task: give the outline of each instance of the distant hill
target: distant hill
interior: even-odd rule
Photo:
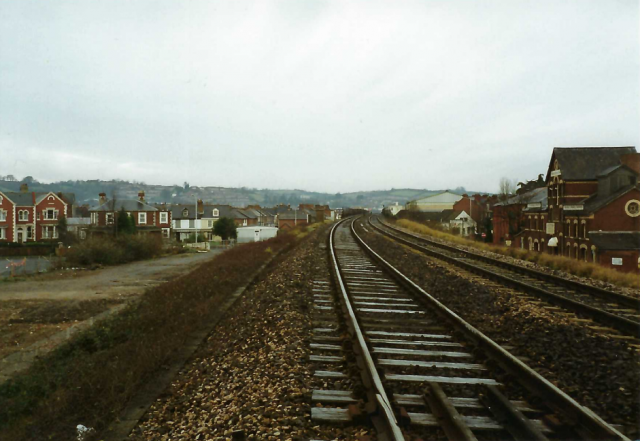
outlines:
[[[248,188],[231,188],[211,186],[188,186],[190,184],[167,186],[117,180],[106,181],[98,180],[74,181],[64,181],[49,183],[41,183],[31,177],[26,177],[29,191],[75,192],[78,204],[97,205],[99,193],[104,192],[110,199],[114,193],[118,199],[136,199],[139,191],[144,191],[146,200],[151,203],[191,203],[197,198],[207,202],[243,207],[252,204],[271,206],[281,203],[295,205],[306,203],[328,204],[332,207],[364,207],[376,209],[397,203],[404,205],[407,201],[432,194],[442,190],[410,189],[398,189],[329,194],[296,189],[288,189],[280,190]],[[0,179],[0,191],[19,191],[22,181],[15,181]],[[465,192],[464,188],[459,187],[452,191]]]

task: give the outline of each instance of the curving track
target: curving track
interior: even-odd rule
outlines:
[[[622,434],[576,402],[470,325],[404,276],[374,252],[356,235],[352,218],[334,226],[330,238],[330,251],[337,295],[366,391],[366,411],[377,431],[379,440],[432,439],[443,433],[451,440],[498,439],[626,439]],[[537,399],[535,409],[522,397]],[[339,413],[349,409],[334,409]]]
[[[635,298],[537,271],[447,245],[400,229],[383,222],[377,217],[369,217],[369,224],[377,231],[415,249],[479,275],[534,295],[548,302],[589,318],[624,334],[631,340],[635,341],[640,332],[640,301]]]

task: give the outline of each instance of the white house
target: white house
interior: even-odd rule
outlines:
[[[457,228],[460,230],[460,235],[467,236],[475,234],[477,226],[477,224],[464,210],[457,212],[453,212],[450,217],[449,226],[450,229]]]
[[[397,215],[398,212],[404,209],[404,206],[399,205],[398,202],[394,202],[396,203],[387,207],[386,207],[389,211],[393,216]]]

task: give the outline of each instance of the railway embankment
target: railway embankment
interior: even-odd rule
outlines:
[[[193,334],[211,327],[211,318],[217,314],[221,304],[248,281],[258,270],[276,254],[289,250],[300,241],[295,235],[286,235],[270,241],[239,246],[207,261],[193,271],[158,286],[149,287],[137,300],[89,329],[78,334],[46,355],[38,359],[27,369],[0,385],[0,433],[3,440],[71,439],[76,437],[76,425],[81,424],[95,429],[97,434],[114,421],[132,397],[159,372],[176,362],[176,355]]]
[[[312,320],[314,280],[328,278],[329,270],[325,242],[328,228],[313,233],[298,247],[281,260],[273,271],[260,277],[233,307],[182,371],[162,397],[154,403],[129,438],[137,441],[148,440],[215,439],[282,440],[337,439],[376,439],[362,437],[370,434],[370,429],[358,425],[340,426],[323,426],[311,420],[311,390],[327,385],[332,379],[313,377],[314,367],[309,358],[309,346],[312,339]]]
[[[372,248],[424,289],[471,324],[516,355],[583,405],[588,407],[610,423],[624,425],[631,435],[637,426],[637,417],[639,410],[637,397],[640,389],[639,369],[637,351],[621,341],[609,337],[555,313],[542,305],[512,294],[510,289],[499,286],[489,281],[483,281],[471,274],[454,266],[437,261],[381,235],[370,229],[364,230],[357,221],[357,231]]]

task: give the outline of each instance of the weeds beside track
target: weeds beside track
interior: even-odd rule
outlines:
[[[172,355],[192,332],[203,326],[220,301],[232,293],[275,253],[294,245],[298,239],[292,235],[285,235],[265,242],[248,244],[234,248],[202,265],[191,273],[146,292],[137,303],[129,305],[123,312],[103,321],[42,358],[26,371],[0,386],[0,438],[7,440],[70,439],[74,437],[75,427],[80,424],[100,430],[113,420],[129,399],[154,372],[171,361]]]

